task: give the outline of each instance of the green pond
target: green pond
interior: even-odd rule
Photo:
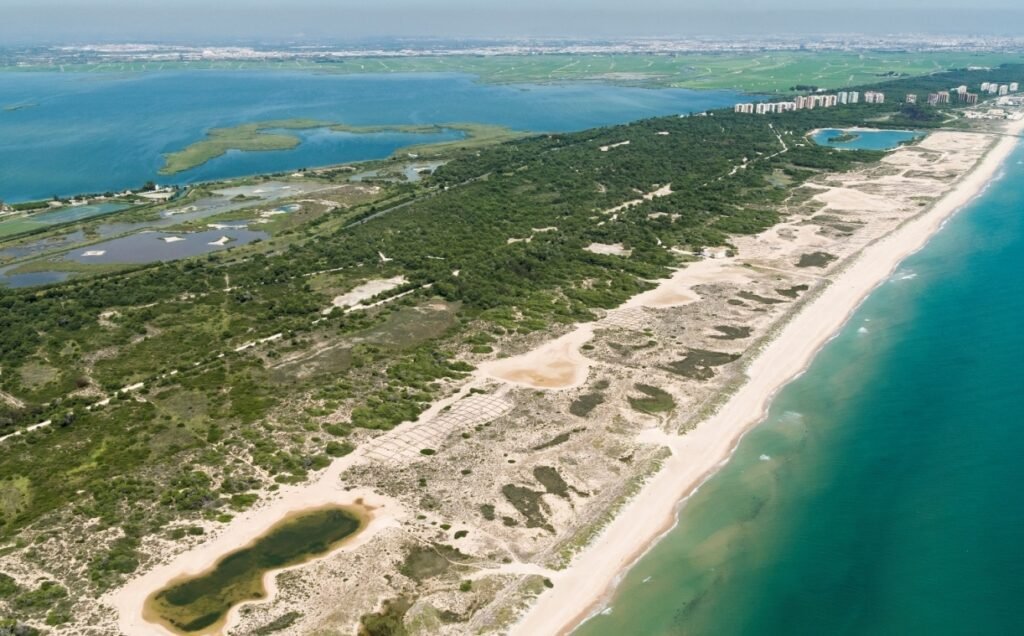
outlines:
[[[225,556],[209,570],[199,575],[174,581],[151,597],[147,603],[146,615],[149,620],[161,623],[180,633],[189,634],[204,633],[220,626],[233,606],[242,602],[261,599],[267,595],[262,580],[266,572],[298,564],[328,552],[361,528],[363,519],[353,510],[337,507],[327,507],[301,512],[286,518],[248,546]]]

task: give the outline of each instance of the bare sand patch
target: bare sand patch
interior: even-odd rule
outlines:
[[[479,375],[509,383],[539,389],[562,390],[582,385],[585,381],[590,368],[590,361],[580,353],[580,347],[593,337],[593,324],[586,324],[563,336],[547,343],[525,354],[483,363],[478,368]]]
[[[603,211],[604,214],[612,214],[627,208],[641,203],[645,201],[649,201],[672,194],[671,184],[660,187],[650,192],[643,194],[640,198],[628,201],[612,208]]]
[[[701,298],[693,289],[697,286],[712,283],[744,283],[750,280],[749,274],[736,264],[734,258],[708,259],[693,262],[678,270],[669,278],[660,282],[656,288],[630,298],[620,309],[630,309],[640,307],[660,308],[678,306],[695,302]]]
[[[328,314],[336,308],[342,308],[354,306],[381,293],[394,289],[408,282],[404,276],[398,276],[387,279],[379,279],[371,280],[356,287],[345,294],[336,297],[332,300],[331,307],[323,310],[322,314]]]
[[[875,210],[882,212],[893,210],[896,204],[891,200],[885,197],[868,194],[852,188],[842,188],[836,187],[816,195],[814,199],[825,203],[829,209],[838,210]]]
[[[621,243],[612,244],[592,243],[583,249],[596,254],[622,256],[627,257],[631,255],[632,251],[628,249]]]

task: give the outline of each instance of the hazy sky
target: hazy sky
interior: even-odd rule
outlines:
[[[0,0],[0,45],[43,39],[53,42],[107,40],[153,41],[157,40],[220,41],[253,39],[276,40],[304,39],[335,40],[384,36],[564,36],[587,37],[746,33],[871,32],[1013,33],[1024,27],[1024,15],[1019,0],[813,0],[730,0],[726,9],[722,0],[147,0]]]

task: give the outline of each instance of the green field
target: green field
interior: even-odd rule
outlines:
[[[87,72],[135,72],[190,69],[250,70],[304,70],[345,74],[432,72],[454,72],[474,74],[487,83],[522,83],[572,81],[592,81],[701,89],[730,89],[757,92],[785,91],[797,84],[811,84],[824,88],[835,88],[875,82],[885,78],[926,74],[939,71],[974,66],[982,67],[1024,61],[1024,53],[916,52],[846,52],[771,51],[759,53],[653,55],[647,54],[545,55],[384,57],[369,57],[319,63],[311,60],[290,60],[263,62],[214,61],[206,62],[137,62],[31,66],[6,69],[19,71],[52,70]]]
[[[0,222],[0,238],[11,236],[33,230],[41,227],[41,225],[25,217],[14,217]]]

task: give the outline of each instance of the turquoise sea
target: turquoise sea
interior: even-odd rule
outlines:
[[[1024,633],[1024,293],[1024,147],[1006,163],[1006,173],[875,291],[806,372],[778,395],[765,422],[745,437],[732,460],[682,507],[678,525],[627,574],[605,612],[581,626],[576,636],[664,635],[1003,635]]]
[[[626,122],[647,117],[699,111],[731,105],[741,98],[734,92],[631,88],[596,83],[539,85],[489,85],[476,82],[472,76],[451,74],[341,75],[307,72],[188,71],[133,73],[0,73],[0,199],[11,202],[139,187],[148,180],[164,183],[187,183],[385,157],[397,149],[412,144],[460,138],[461,133],[449,131],[428,135],[390,133],[357,135],[319,130],[298,132],[304,143],[291,151],[232,153],[172,177],[158,176],[163,154],[179,150],[203,138],[210,128],[300,117],[354,125],[470,123],[497,124],[524,131],[561,132]],[[10,105],[25,106],[14,110],[3,110]]]

